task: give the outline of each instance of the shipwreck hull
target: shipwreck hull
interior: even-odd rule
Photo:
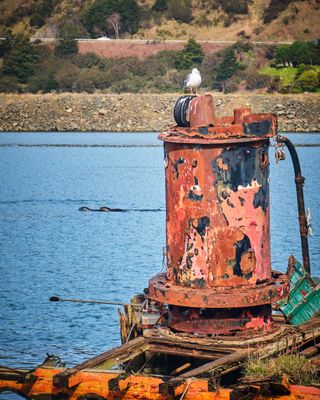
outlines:
[[[235,374],[239,374],[245,361],[253,354],[257,357],[264,357],[293,352],[319,359],[320,339],[320,318],[315,318],[308,323],[300,326],[299,330],[293,329],[291,325],[283,321],[278,323],[278,330],[263,337],[259,336],[249,338],[233,337],[213,338],[174,333],[168,328],[155,328],[147,331],[144,336],[140,336],[114,349],[110,350],[69,369],[43,365],[31,371],[18,370],[0,367],[0,392],[9,391],[18,393],[28,399],[41,400],[87,400],[142,399],[146,400],[203,399],[219,399],[232,400],[245,398],[256,399],[320,399],[320,388],[315,388],[290,385],[285,382],[267,381],[235,384]],[[228,382],[230,387],[221,388],[220,384]]]

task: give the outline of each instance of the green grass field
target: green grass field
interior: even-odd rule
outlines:
[[[281,78],[281,82],[283,86],[292,84],[294,81],[298,68],[292,67],[276,68],[267,66],[260,69],[259,72],[260,74],[269,76],[273,77],[278,76]],[[320,73],[320,66],[316,66],[313,68],[316,68]]]
[[[288,85],[292,84],[296,75],[298,68],[292,67],[282,68],[264,67],[260,69],[259,73],[263,75],[271,76],[272,77],[279,76],[283,85]]]

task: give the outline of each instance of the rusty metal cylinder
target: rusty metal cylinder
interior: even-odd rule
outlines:
[[[271,279],[269,203],[269,176],[268,139],[249,143],[220,144],[209,140],[207,144],[191,143],[173,143],[165,140],[166,190],[167,220],[167,270],[168,278],[181,286],[197,288],[224,286],[255,285],[259,281]]]
[[[264,329],[271,324],[271,302],[287,295],[288,287],[285,277],[276,277],[271,269],[270,248],[269,167],[269,138],[273,136],[276,128],[276,118],[270,114],[252,114],[249,108],[235,109],[233,117],[215,118],[212,96],[207,95],[191,99],[189,103],[190,128],[176,126],[158,137],[164,142],[164,151],[166,190],[166,244],[167,267],[166,273],[152,278],[149,284],[149,294],[152,299],[169,305],[169,325],[174,329],[190,332],[211,333],[251,328]]]

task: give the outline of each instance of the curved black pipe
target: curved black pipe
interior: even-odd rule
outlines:
[[[294,169],[295,177],[296,190],[300,231],[301,244],[302,250],[303,264],[306,271],[311,275],[310,262],[308,240],[308,224],[305,209],[303,188],[305,179],[301,173],[301,169],[299,159],[295,148],[292,142],[287,138],[281,135],[277,135],[275,140],[279,143],[284,143],[289,150],[293,165]]]

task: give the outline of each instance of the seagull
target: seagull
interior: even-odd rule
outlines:
[[[184,81],[184,87],[191,90],[191,93],[196,93],[198,87],[200,86],[201,82],[201,76],[199,71],[197,68],[193,68],[191,74],[188,74],[185,80]]]

